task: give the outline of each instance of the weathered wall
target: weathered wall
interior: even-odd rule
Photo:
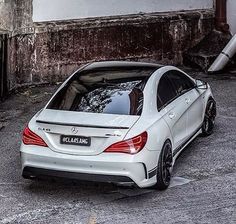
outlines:
[[[12,40],[18,39],[23,40],[25,36],[32,35],[34,32],[32,16],[33,10],[32,4],[32,0],[4,0],[3,7],[8,9],[12,11],[8,14],[12,16],[11,19],[11,25],[10,29],[8,33],[9,36],[8,41],[8,72],[8,89],[10,90],[16,88],[18,85],[18,81],[19,79],[15,76],[22,70],[28,69],[24,67],[21,67],[25,65],[21,61],[27,60],[27,58],[22,58],[25,56],[20,54],[22,53],[18,51],[18,47],[17,43],[13,43]],[[4,14],[0,14],[0,19],[10,19]],[[25,47],[25,51],[27,51],[29,46],[32,46],[32,44],[28,44],[30,45]],[[17,56],[13,54],[17,51]],[[27,62],[30,63],[30,61]]]
[[[80,65],[95,60],[118,60],[122,59],[143,60],[152,61],[169,64],[182,64],[182,52],[193,46],[198,42],[213,29],[213,23],[214,13],[209,9],[204,11],[195,11],[174,13],[135,15],[137,16],[111,17],[63,22],[39,23],[34,23],[35,31],[11,37],[9,41],[9,72],[11,77],[14,77],[11,87],[13,88],[16,84],[50,82],[60,81],[66,77]]]
[[[14,13],[13,21],[14,27],[12,35],[28,33],[33,32],[33,22],[32,18],[33,14],[33,8],[32,1],[34,0],[23,0],[25,1],[19,0],[13,0],[14,4],[13,9],[13,15]]]
[[[13,2],[10,0],[0,0],[0,33],[7,33],[13,30]]]
[[[124,15],[144,13],[164,12],[177,11],[191,10],[208,9],[212,9],[214,0],[33,0],[33,9],[34,7],[33,18],[34,22],[50,21],[57,20],[79,19],[84,18]]]
[[[25,1],[19,0],[0,0],[0,32],[5,33],[13,34],[17,32],[20,33],[25,32],[29,32],[28,28],[32,28],[33,26],[33,22],[32,18],[33,14],[33,9],[32,0],[23,0]]]

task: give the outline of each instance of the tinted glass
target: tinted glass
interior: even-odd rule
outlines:
[[[194,84],[191,79],[190,79],[185,75],[182,73],[178,71],[172,71],[167,74],[167,75],[170,80],[175,88],[175,89],[179,95],[180,95],[188,91],[193,88],[194,88]]]
[[[160,109],[169,102],[173,100],[176,96],[176,91],[175,93],[174,89],[166,75],[163,75],[159,82],[158,88],[157,99],[157,103],[158,109]]]
[[[75,75],[53,99],[47,108],[49,109],[63,110],[83,112],[128,115],[141,115],[143,104],[143,90],[148,79],[153,72],[153,70],[146,69],[144,70],[119,70],[107,71],[103,70],[99,71],[92,71]]]

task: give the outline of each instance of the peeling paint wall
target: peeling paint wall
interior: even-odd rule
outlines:
[[[13,35],[26,33],[33,32],[33,22],[32,18],[33,14],[33,10],[32,1],[34,0],[14,0],[14,4],[13,11],[14,17],[13,22],[14,26]]]
[[[9,90],[13,89],[23,85],[62,81],[67,77],[81,65],[92,61],[109,60],[126,60],[145,61],[177,65],[183,63],[183,53],[204,38],[214,28],[214,13],[212,9],[212,4],[213,0],[199,0],[198,2],[191,0],[168,0],[164,1],[156,0],[149,0],[145,1],[137,0],[118,1],[112,0],[100,0],[105,4],[100,3],[100,7],[95,7],[91,2],[97,2],[98,6],[98,0],[83,0],[85,5],[90,3],[91,11],[84,16],[94,17],[85,19],[81,14],[75,16],[75,20],[64,17],[58,18],[63,20],[43,22],[33,22],[33,17],[36,18],[35,1],[44,5],[44,10],[39,14],[46,17],[51,5],[54,5],[54,12],[64,11],[68,13],[71,6],[67,0],[67,7],[62,8],[60,4],[61,0],[52,0],[48,1],[42,0],[4,0],[4,5],[0,5],[0,13],[4,12],[6,15],[0,14],[2,21],[2,25],[7,29],[13,31],[9,34],[8,45],[8,68]],[[199,3],[201,8],[208,8],[203,10],[188,10],[196,8]],[[167,10],[173,10],[184,9],[188,11],[165,12]],[[125,14],[134,13],[138,14],[115,16],[115,14]],[[103,14],[101,10],[109,9],[107,14]],[[82,0],[70,0],[70,2],[77,2],[82,2]],[[119,1],[121,7],[116,7]],[[139,11],[146,12],[145,14],[140,14]],[[153,4],[157,6],[158,10],[154,8]],[[56,9],[58,4],[60,9]],[[125,6],[128,11],[124,11]],[[184,3],[188,4],[183,6]]]
[[[168,64],[181,64],[183,52],[197,43],[213,29],[214,13],[210,10],[185,12],[177,13],[151,14],[143,16],[139,15],[107,18],[88,19],[64,22],[35,23],[33,33],[13,36],[9,41],[10,54],[9,59],[11,60],[9,71],[12,77],[15,77],[17,84],[51,82],[62,81],[82,64],[93,61],[108,60],[134,60],[138,61],[142,60]]]
[[[6,33],[13,30],[13,1],[9,0],[0,0],[0,33]]]

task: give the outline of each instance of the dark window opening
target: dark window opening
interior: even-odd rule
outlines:
[[[190,90],[194,88],[195,85],[194,84],[187,76],[182,73],[178,71],[170,71],[172,72],[168,72],[167,76],[173,85],[175,89],[179,96]]]
[[[184,74],[178,71],[174,70],[172,70],[163,75],[159,82],[157,96],[157,106],[160,111],[165,105],[166,105],[175,99],[179,96],[187,92],[195,87],[195,85],[193,81]]]
[[[171,101],[176,97],[176,93],[169,80],[165,74],[160,80],[159,82],[157,96],[157,105],[159,110],[165,106],[165,105]]]

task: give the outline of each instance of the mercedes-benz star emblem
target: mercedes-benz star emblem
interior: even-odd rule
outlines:
[[[78,132],[78,128],[74,127],[73,126],[71,130],[73,134],[77,134]]]

